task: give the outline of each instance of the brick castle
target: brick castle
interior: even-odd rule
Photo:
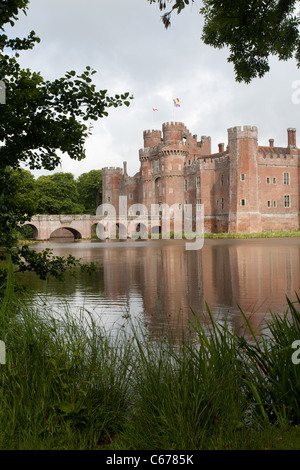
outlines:
[[[171,122],[162,124],[162,130],[144,130],[144,148],[139,150],[140,171],[132,177],[128,176],[126,161],[123,168],[103,168],[103,203],[113,204],[118,214],[119,196],[127,196],[128,207],[137,203],[145,205],[150,214],[151,204],[165,204],[169,206],[178,205],[180,209],[186,204],[191,204],[195,210],[197,205],[204,204],[204,232],[234,232],[246,233],[266,231],[298,230],[300,226],[300,193],[299,189],[300,175],[300,151],[296,146],[296,129],[287,128],[287,147],[275,147],[273,138],[269,140],[269,146],[259,146],[257,128],[250,126],[228,128],[228,145],[219,144],[218,153],[211,154],[211,137],[202,136],[199,141],[181,122]]]

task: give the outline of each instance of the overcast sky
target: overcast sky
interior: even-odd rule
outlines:
[[[199,9],[201,2],[197,0],[180,14],[172,16],[172,24],[168,31],[164,28],[157,5],[144,0],[31,0],[26,18],[22,14],[14,29],[14,35],[26,35],[33,29],[41,39],[41,43],[21,56],[22,65],[41,72],[45,79],[56,79],[71,69],[81,73],[88,64],[97,71],[94,80],[100,89],[107,89],[110,95],[128,91],[135,96],[129,108],[124,107],[111,109],[109,116],[100,120],[94,125],[93,132],[86,145],[87,158],[79,163],[65,157],[57,171],[70,171],[77,177],[84,172],[109,166],[122,166],[126,160],[129,175],[134,175],[139,169],[138,150],[143,147],[143,131],[149,129],[161,129],[163,122],[176,121],[184,122],[193,135],[212,137],[212,152],[217,152],[219,142],[227,143],[227,129],[234,126],[253,125],[258,126],[259,145],[268,145],[269,138],[274,138],[274,145],[287,146],[287,127],[298,127],[298,145],[300,141],[300,129],[299,123],[300,104],[292,103],[293,83],[300,79],[300,73],[294,60],[279,63],[276,59],[271,59],[271,72],[261,79],[256,79],[249,85],[235,83],[233,66],[227,62],[227,50],[216,50],[203,44],[200,39],[202,24]],[[180,108],[173,108],[173,98],[180,98]]]

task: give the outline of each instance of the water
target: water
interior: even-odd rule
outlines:
[[[34,273],[22,274],[23,283],[31,288],[35,300],[49,305],[58,311],[63,311],[65,301],[74,313],[84,308],[107,325],[123,325],[128,318],[141,321],[153,334],[161,331],[167,324],[178,330],[194,319],[192,310],[202,322],[207,321],[206,307],[207,303],[215,319],[221,322],[226,319],[238,332],[244,324],[238,305],[246,313],[253,328],[259,329],[264,319],[270,318],[270,309],[275,313],[284,313],[287,307],[286,294],[293,302],[296,298],[295,291],[299,294],[300,280],[299,258],[300,238],[274,239],[205,240],[203,249],[198,251],[185,251],[185,240],[171,240],[127,241],[108,240],[104,242],[70,242],[60,243],[50,242],[33,245],[32,248],[39,251],[47,247],[52,249],[55,255],[64,256],[71,254],[85,262],[95,261],[101,266],[94,276],[78,273],[75,279],[68,274],[64,283],[54,280],[40,281]]]

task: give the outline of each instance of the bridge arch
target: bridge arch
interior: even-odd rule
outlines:
[[[70,238],[79,239],[83,238],[82,237],[81,233],[77,230],[71,227],[66,226],[62,226],[62,227],[56,229],[50,233],[50,239],[57,238],[69,238],[66,236],[67,234],[68,231],[71,235]]]
[[[128,232],[130,237],[133,238],[147,239],[148,237],[148,227],[146,222],[142,221],[134,220],[129,223]]]
[[[32,228],[32,237],[35,241],[36,240],[39,238],[39,231],[37,226],[32,223],[29,222],[25,222],[20,228],[25,227],[23,226],[27,226],[31,228]]]
[[[160,234],[162,233],[162,229],[161,225],[156,225],[151,227],[151,234],[152,238],[159,237],[159,233]]]

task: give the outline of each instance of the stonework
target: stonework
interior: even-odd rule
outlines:
[[[204,232],[237,232],[244,233],[285,230],[298,230],[300,226],[300,214],[299,210],[300,200],[299,184],[300,168],[300,152],[296,146],[296,129],[287,129],[287,147],[274,147],[274,140],[270,139],[269,146],[259,146],[257,128],[253,126],[235,127],[228,129],[228,145],[218,144],[218,153],[211,154],[211,138],[203,135],[199,141],[196,135],[192,135],[182,122],[172,122],[162,124],[162,130],[149,130],[143,132],[144,148],[139,150],[140,171],[132,177],[128,176],[126,161],[123,168],[103,168],[103,203],[108,203],[114,206],[118,215],[119,196],[126,196],[128,207],[134,204],[146,205],[149,215],[153,204],[173,206],[183,209],[184,204],[191,204],[195,215],[197,204],[204,204]]]

